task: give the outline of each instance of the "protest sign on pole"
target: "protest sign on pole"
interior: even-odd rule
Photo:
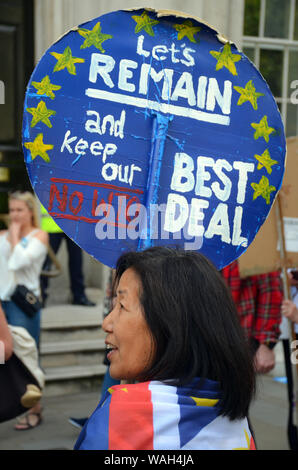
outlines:
[[[249,246],[267,217],[282,182],[285,156],[285,138],[280,114],[266,82],[246,56],[208,25],[195,18],[173,12],[137,9],[109,13],[72,29],[46,51],[34,71],[28,85],[24,106],[23,145],[26,164],[33,188],[42,203],[64,232],[87,252],[106,265],[113,267],[120,254],[128,250],[139,250],[158,245],[177,246],[202,252],[220,269],[239,257]]]
[[[287,139],[287,148],[286,167],[281,190],[278,196],[279,200],[275,201],[272,209],[267,219],[259,231],[255,239],[245,253],[238,260],[241,278],[256,274],[261,274],[285,268],[298,268],[298,217],[297,202],[298,196],[297,175],[298,153],[298,137],[292,137]],[[281,250],[281,234],[283,234],[285,247],[283,256]],[[281,233],[278,228],[279,224],[283,224]]]
[[[298,219],[297,200],[298,196],[297,175],[298,151],[298,137],[287,138],[287,149],[286,168],[281,190],[276,198],[272,211],[249,248],[238,260],[240,275],[243,277],[280,270],[282,275],[284,299],[291,299],[291,292],[287,272],[289,268],[298,268]],[[287,382],[289,397],[289,410],[288,433],[290,437],[291,448],[297,450],[298,398],[298,366],[291,359],[290,341],[294,344],[296,337],[293,323],[288,319],[283,325],[283,343],[289,341],[288,347],[284,347],[285,360],[287,375]]]
[[[291,399],[289,400],[290,416],[288,423],[288,435],[292,446],[297,450],[298,438],[297,430],[298,418],[298,367],[296,361],[289,361],[290,357],[287,358],[286,355],[290,356],[289,352],[284,349],[285,358],[285,362],[288,362],[288,367],[291,362],[291,372],[287,370],[287,385]],[[287,270],[287,265],[288,261],[287,257],[285,232],[284,228],[281,201],[279,195],[277,198],[276,211],[276,215],[278,235],[279,249],[281,261],[281,268],[284,290],[284,299],[291,300],[291,294]],[[292,344],[296,344],[296,336],[293,322],[289,319],[287,319],[288,324],[289,340],[292,339]],[[290,387],[290,380],[292,383],[292,387]]]

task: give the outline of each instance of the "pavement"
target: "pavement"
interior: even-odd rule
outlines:
[[[13,420],[0,424],[0,450],[72,450],[80,431],[67,422],[69,417],[81,418],[90,415],[97,405],[100,391],[88,391],[76,394],[53,397],[46,397],[42,399],[43,413],[43,423],[36,428],[26,431],[17,431],[12,428],[16,420]],[[289,450],[287,435],[288,404],[287,397],[287,385],[279,380],[285,376],[281,347],[276,346],[276,368],[269,374],[258,376],[258,387],[257,396],[250,409],[250,417],[259,450]]]

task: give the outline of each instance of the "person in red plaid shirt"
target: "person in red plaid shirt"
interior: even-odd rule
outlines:
[[[280,334],[279,326],[281,322],[281,307],[283,296],[280,276],[280,272],[276,271],[264,274],[251,276],[241,279],[239,273],[238,262],[236,260],[220,271],[230,288],[232,296],[236,304],[241,324],[250,342],[255,354],[255,363],[257,372],[262,373],[266,373],[273,369],[275,362],[275,357],[273,349],[277,342]]]

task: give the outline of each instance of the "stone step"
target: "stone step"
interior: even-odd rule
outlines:
[[[44,369],[45,375],[45,387],[43,393],[45,397],[64,395],[79,393],[83,391],[98,391],[99,395],[104,375],[106,371],[106,365],[102,364],[83,366],[60,367],[48,368]]]
[[[74,352],[92,351],[105,350],[105,343],[103,337],[95,340],[84,340],[57,342],[47,342],[41,345],[41,351],[40,351],[42,355],[49,355]]]
[[[43,352],[47,344],[60,343],[66,343],[68,342],[73,343],[79,341],[101,341],[106,335],[104,331],[98,326],[95,328],[87,328],[71,330],[54,330],[42,331],[40,341],[41,345],[41,349]]]
[[[103,364],[105,348],[104,338],[93,340],[87,340],[67,341],[63,342],[61,341],[43,344],[41,348],[41,364],[43,368],[52,367],[61,367],[81,365],[86,365]]]
[[[104,333],[101,328],[102,320],[102,305],[100,303],[95,307],[85,307],[69,305],[63,305],[47,307],[42,311],[41,330],[41,350],[45,344],[61,341],[64,342],[68,341],[93,340],[99,339],[104,337]]]
[[[68,285],[65,284],[62,279],[58,277],[50,280],[50,290],[47,300],[47,307],[52,306],[72,304],[72,295],[69,290]],[[85,292],[86,296],[92,301],[96,303],[96,304],[101,303],[103,295],[103,289],[99,288],[86,287]]]
[[[105,333],[101,328],[103,307],[101,299],[95,307],[74,306],[69,304],[51,305],[42,310],[40,349],[40,357],[41,365],[45,373],[46,384],[44,392],[45,396],[63,395],[89,389],[98,391],[107,367],[103,363],[105,347],[104,341]]]
[[[42,310],[41,327],[42,331],[74,329],[82,328],[99,327],[102,323],[102,305],[100,304],[94,307],[88,307],[69,305],[61,305],[48,307]]]
[[[46,355],[41,357],[41,366],[44,368],[65,367],[80,366],[80,365],[88,367],[89,365],[93,365],[102,364],[104,359],[104,351],[99,351],[97,352],[78,352],[59,354]]]
[[[107,367],[103,364],[94,364],[96,365],[82,366],[62,367],[46,368],[45,373],[46,383],[56,381],[62,381],[68,379],[72,379],[87,378],[104,375]]]

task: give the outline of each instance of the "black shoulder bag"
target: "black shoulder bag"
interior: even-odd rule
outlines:
[[[11,300],[25,313],[30,317],[34,317],[37,312],[42,308],[42,304],[39,298],[30,290],[26,286],[22,285],[17,285],[15,290],[11,297]]]

